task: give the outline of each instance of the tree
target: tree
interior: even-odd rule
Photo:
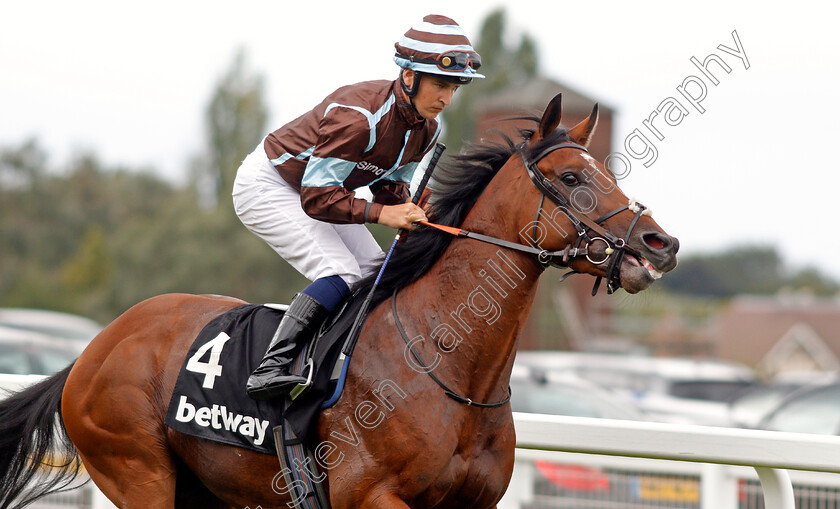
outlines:
[[[20,147],[0,150],[0,193],[5,189],[19,189],[34,186],[42,176],[47,163],[47,155],[34,138],[24,142]]]
[[[482,57],[482,65],[479,72],[485,75],[486,79],[476,79],[469,85],[460,88],[452,105],[443,114],[443,119],[446,129],[444,140],[450,154],[458,154],[465,140],[471,140],[475,134],[477,107],[481,99],[510,86],[536,76],[538,72],[538,53],[535,41],[527,33],[521,36],[518,46],[510,48],[506,43],[506,25],[505,10],[499,9],[485,17],[475,48]]]
[[[0,187],[0,268],[0,305],[37,307],[85,314],[103,320],[112,318],[123,309],[116,309],[108,297],[113,293],[118,273],[124,269],[114,255],[113,237],[132,222],[148,223],[176,192],[170,185],[147,174],[122,168],[104,168],[94,154],[83,154],[53,172],[46,168],[46,156],[36,142],[32,141],[15,148],[4,150],[0,156],[0,165],[5,173],[22,176],[14,179],[14,184]]]
[[[237,168],[246,155],[252,151],[265,134],[268,115],[264,100],[264,81],[262,75],[249,73],[245,52],[241,49],[236,55],[231,67],[218,83],[205,114],[208,144],[206,153],[195,162],[197,177],[208,179],[211,189],[210,198],[214,206],[227,206]]]
[[[248,70],[246,54],[239,50],[231,66],[218,83],[205,114],[207,146],[194,164],[195,175],[209,175],[212,189],[211,203],[215,206],[182,217],[184,210],[168,209],[161,213],[170,217],[171,223],[159,225],[160,229],[180,238],[177,246],[159,245],[153,248],[173,264],[173,272],[154,284],[159,289],[175,283],[194,292],[221,293],[250,300],[279,302],[290,299],[306,280],[294,269],[242,225],[234,212],[230,198],[237,169],[242,161],[266,135],[268,112],[264,99],[264,77]],[[202,196],[201,186],[197,185],[198,196]]]
[[[240,52],[217,86],[206,112],[207,147],[194,166],[192,185],[180,188],[145,171],[104,167],[94,154],[83,154],[55,171],[46,169],[46,154],[34,140],[0,152],[0,306],[27,306],[79,313],[107,322],[141,300],[161,293],[180,292],[225,294],[260,302],[288,300],[305,281],[264,243],[242,226],[231,207],[230,195],[237,166],[265,134],[267,113],[263,103],[263,77],[247,72],[244,53]],[[212,182],[211,208],[200,206],[196,184],[202,178]]]
[[[738,246],[723,252],[701,255],[688,256],[680,260],[676,269],[661,280],[664,287],[676,292],[710,297],[727,298],[740,294],[773,294],[785,287],[799,289],[806,288],[818,294],[829,295],[839,290],[837,284],[811,268],[795,272],[786,267],[779,253],[775,248],[767,246]]]

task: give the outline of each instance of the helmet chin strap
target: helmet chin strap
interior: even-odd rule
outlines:
[[[416,95],[418,91],[421,78],[423,73],[418,71],[414,71],[414,79],[411,87],[408,86],[404,79],[405,70],[400,72],[400,83],[403,90],[410,100],[410,101],[414,107],[413,99]]]

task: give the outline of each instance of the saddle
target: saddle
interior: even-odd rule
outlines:
[[[288,306],[273,304],[246,304],[232,309],[215,318],[203,328],[189,349],[171,397],[165,421],[166,425],[182,433],[259,452],[278,456],[296,507],[316,509],[330,507],[320,483],[326,476],[317,472],[317,466],[307,445],[310,432],[320,411],[334,404],[340,396],[347,365],[341,351],[344,341],[364,301],[356,292],[348,297],[333,315],[326,320],[315,336],[298,355],[291,369],[307,379],[307,384],[296,387],[286,400],[256,401],[246,396],[245,387],[248,376],[258,365],[274,331]]]
[[[344,342],[361,308],[364,299],[356,292],[350,296],[333,316],[327,319],[316,336],[296,358],[292,366],[292,372],[307,378],[307,382],[294,388],[283,403],[284,410],[281,424],[273,428],[277,454],[282,468],[281,473],[292,497],[291,506],[300,509],[330,509],[329,498],[323,485],[326,475],[319,471],[318,464],[313,455],[312,443],[308,439],[308,435],[319,412],[333,405],[340,397],[345,382],[347,361],[341,351]]]
[[[298,355],[292,366],[292,372],[307,378],[307,384],[297,386],[291,391],[289,408],[284,414],[298,436],[306,437],[312,423],[320,410],[331,407],[339,398],[344,385],[342,376],[346,376],[346,371],[342,372],[344,358],[341,354],[341,347],[362,305],[363,298],[358,291],[350,295],[344,302],[324,323],[316,335]]]

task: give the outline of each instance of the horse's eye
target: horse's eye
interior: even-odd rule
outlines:
[[[561,176],[561,181],[566,185],[571,187],[579,185],[580,182],[576,175],[572,173],[566,173]]]

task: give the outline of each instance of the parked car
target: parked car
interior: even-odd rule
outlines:
[[[596,385],[580,378],[573,374],[547,371],[532,367],[515,365],[511,377],[510,385],[512,394],[511,401],[512,410],[517,412],[633,420],[643,420],[645,416],[635,407]]]
[[[96,336],[103,328],[100,324],[89,318],[74,314],[46,310],[23,308],[0,308],[0,327],[36,332],[55,339],[63,339],[86,344]]]
[[[517,354],[517,363],[554,372],[569,372],[609,390],[635,405],[650,419],[665,422],[727,426],[731,425],[727,401],[748,387],[757,383],[757,377],[751,369],[743,365],[723,361],[676,358],[657,358],[637,356],[550,351],[522,351]]]
[[[756,428],[767,413],[771,411],[789,394],[801,388],[800,384],[783,383],[762,383],[747,389],[728,404],[730,420],[733,426],[745,428]]]
[[[77,358],[84,348],[83,344],[62,339],[57,339],[33,331],[0,326],[0,373],[16,375],[51,375],[63,369]]]
[[[582,379],[570,372],[557,372],[515,363],[510,382],[511,392],[511,409],[515,412],[629,420],[644,420],[645,416],[634,406],[595,384]],[[533,468],[530,490],[548,500],[560,503],[557,507],[573,507],[588,508],[585,502],[595,495],[609,496],[620,491],[624,493],[631,489],[626,482],[617,482],[612,471],[608,469],[539,460],[527,468]],[[537,504],[533,507],[556,507]],[[563,505],[573,501],[575,505]]]
[[[760,422],[759,428],[769,430],[776,431],[836,435],[840,435],[840,381],[820,386],[807,386],[790,394]]]
[[[729,402],[730,419],[734,426],[746,428],[757,428],[764,417],[782,403],[789,395],[809,387],[817,387],[840,381],[838,373],[830,371],[809,371],[807,372],[784,373],[767,382],[760,383],[741,392],[736,398]]]
[[[61,370],[75,360],[88,343],[104,328],[95,321],[79,315],[45,310],[22,308],[0,308],[0,373],[23,375],[50,375]]]

